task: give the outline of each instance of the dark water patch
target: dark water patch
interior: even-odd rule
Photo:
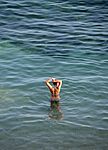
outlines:
[[[107,55],[107,51],[99,50],[93,50],[95,51],[88,52],[84,52],[84,55],[88,55],[89,57],[89,55],[94,56],[98,56]]]
[[[87,0],[87,4],[92,5],[101,5],[106,6],[108,3],[108,1],[106,0],[97,0],[91,1]]]
[[[71,1],[69,0],[68,3],[70,4],[81,5],[85,5],[89,6],[94,5],[106,5],[107,4],[107,0],[96,0],[92,1],[86,0],[80,0],[74,1],[76,0]]]

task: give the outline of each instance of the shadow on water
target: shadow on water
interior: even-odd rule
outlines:
[[[60,110],[59,112],[57,109],[53,109],[52,111],[51,109],[48,115],[49,115],[49,118],[57,120],[62,120],[63,118],[63,112]]]
[[[49,110],[49,106],[48,102],[44,102],[46,101],[42,102],[44,101],[40,102],[40,103],[35,99],[38,99],[39,101],[40,97],[38,98],[37,98],[33,96],[29,97],[30,101],[29,100],[29,105],[36,106],[35,109],[38,109],[35,111],[42,115],[46,115],[44,116],[49,115],[47,117],[50,119],[58,120],[62,120],[64,115],[63,116],[63,111],[61,109],[60,104],[59,102],[59,106],[55,106],[52,108],[51,105]],[[59,110],[58,108],[59,107]]]
[[[52,101],[51,103],[49,115],[49,118],[59,120],[63,119],[63,113],[60,106],[60,102],[58,101]]]

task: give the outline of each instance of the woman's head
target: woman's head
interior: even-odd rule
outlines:
[[[57,86],[57,83],[55,78],[52,78],[52,82],[54,86]]]
[[[52,78],[52,82],[56,82],[56,79],[54,78]]]
[[[52,82],[54,86],[59,87],[59,84],[55,78],[52,78]]]
[[[57,82],[52,82],[54,86],[57,86]]]

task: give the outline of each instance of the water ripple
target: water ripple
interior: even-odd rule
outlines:
[[[107,103],[108,91],[108,41],[107,37],[108,33],[108,16],[107,1],[98,0],[90,1],[81,1],[83,0],[69,1],[57,0],[53,1],[35,0],[30,1],[26,0],[8,1],[10,0],[1,0],[0,3],[0,60],[0,129],[1,149],[41,149],[58,149],[62,150],[69,149],[88,149],[93,149],[97,150],[102,149],[107,149],[107,137],[108,129],[107,125],[108,121],[108,107]],[[60,120],[52,119],[48,117],[50,106],[50,96],[48,90],[45,86],[44,81],[49,77],[55,77],[63,80],[63,85],[61,91],[61,109],[63,113],[63,118]]]

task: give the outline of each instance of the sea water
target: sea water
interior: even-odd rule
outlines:
[[[0,150],[62,150],[108,150],[108,0],[94,0],[92,1],[86,0],[17,0],[0,0]],[[63,82],[60,95],[61,95],[60,104],[62,113],[62,117],[53,118],[49,117],[50,109],[50,93],[44,82],[48,77],[54,77],[62,80]]]

